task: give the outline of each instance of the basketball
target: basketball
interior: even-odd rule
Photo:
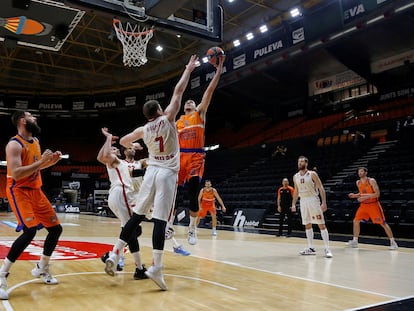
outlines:
[[[224,55],[224,51],[222,48],[218,47],[212,47],[207,51],[206,55],[208,59],[208,62],[213,65],[216,66],[219,64],[219,57],[221,57]]]

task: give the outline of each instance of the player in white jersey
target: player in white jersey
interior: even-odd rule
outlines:
[[[165,240],[165,228],[174,204],[175,198],[178,174],[180,164],[179,159],[179,149],[177,132],[175,124],[175,119],[180,109],[182,96],[187,86],[191,73],[196,66],[197,57],[193,54],[175,88],[170,102],[164,112],[157,101],[151,100],[145,103],[143,107],[143,112],[148,121],[146,125],[139,127],[132,132],[121,138],[120,143],[125,147],[130,147],[133,142],[142,138],[147,147],[149,154],[148,165],[143,182],[140,189],[133,215],[122,230],[119,238],[106,262],[105,272],[111,276],[115,275],[115,268],[117,264],[122,250],[151,207],[154,207],[152,218],[154,225],[152,237],[153,249],[153,264],[145,274],[150,278],[163,290],[168,290],[162,273],[163,263],[163,252]]]
[[[124,160],[127,164],[131,173],[134,190],[136,194],[138,193],[143,180],[143,177],[145,173],[145,170],[147,166],[146,159],[135,160],[136,149],[137,150],[141,150],[144,148],[138,143],[134,143],[134,145],[128,148],[125,148],[124,151],[125,158]]]
[[[121,227],[124,227],[132,214],[132,209],[135,203],[134,190],[133,184],[127,162],[119,159],[119,149],[112,146],[114,137],[109,133],[107,128],[102,128],[102,132],[106,139],[104,144],[100,150],[97,157],[98,161],[105,165],[107,169],[110,182],[110,187],[108,199],[108,205],[117,218],[121,221]],[[142,263],[141,255],[138,240],[138,236],[142,233],[140,225],[127,241],[129,248],[134,260],[136,267],[134,275],[134,279],[143,279],[147,278],[145,274],[146,270]],[[103,255],[105,262],[107,255]]]
[[[293,176],[294,186],[294,191],[292,203],[292,211],[296,212],[296,202],[300,196],[300,208],[302,223],[305,227],[306,236],[308,245],[309,246],[299,253],[302,255],[315,255],[316,253],[313,244],[314,233],[313,231],[312,224],[318,224],[325,247],[325,257],[331,258],[332,256],[329,245],[329,234],[326,227],[323,212],[327,211],[326,198],[326,194],[323,186],[318,174],[314,171],[307,169],[308,163],[308,159],[301,155],[298,159],[298,170],[300,171]]]

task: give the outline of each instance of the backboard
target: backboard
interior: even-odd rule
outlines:
[[[53,51],[58,51],[81,19],[85,12],[78,9],[69,7],[61,2],[46,0],[2,0],[0,3],[0,41],[4,41],[5,46],[12,48],[17,45],[21,45]]]
[[[217,0],[197,0],[191,1],[191,6],[187,5],[188,0],[148,0],[144,1],[130,0],[68,0],[64,2],[72,7],[84,10],[93,9],[115,15],[117,18],[121,16],[127,19],[133,20],[158,28],[169,31],[175,34],[187,34],[210,41],[217,42],[221,42],[223,35],[223,11]]]

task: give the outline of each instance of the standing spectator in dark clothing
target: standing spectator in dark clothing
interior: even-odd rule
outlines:
[[[89,194],[89,196],[87,198],[86,211],[89,212],[93,212],[94,210],[94,199],[93,194]]]
[[[277,194],[278,192],[277,201],[277,210],[280,214],[279,223],[279,231],[278,235],[282,237],[283,229],[283,225],[285,217],[287,217],[287,223],[288,227],[287,236],[288,238],[291,234],[292,226],[292,219],[293,213],[291,209],[294,190],[294,187],[289,186],[289,182],[287,178],[282,179],[282,186],[278,189]]]

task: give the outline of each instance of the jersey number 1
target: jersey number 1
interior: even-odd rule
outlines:
[[[159,143],[159,150],[160,152],[164,152],[164,148],[163,137],[161,136],[158,137],[157,138],[156,136],[155,141],[158,141]]]

